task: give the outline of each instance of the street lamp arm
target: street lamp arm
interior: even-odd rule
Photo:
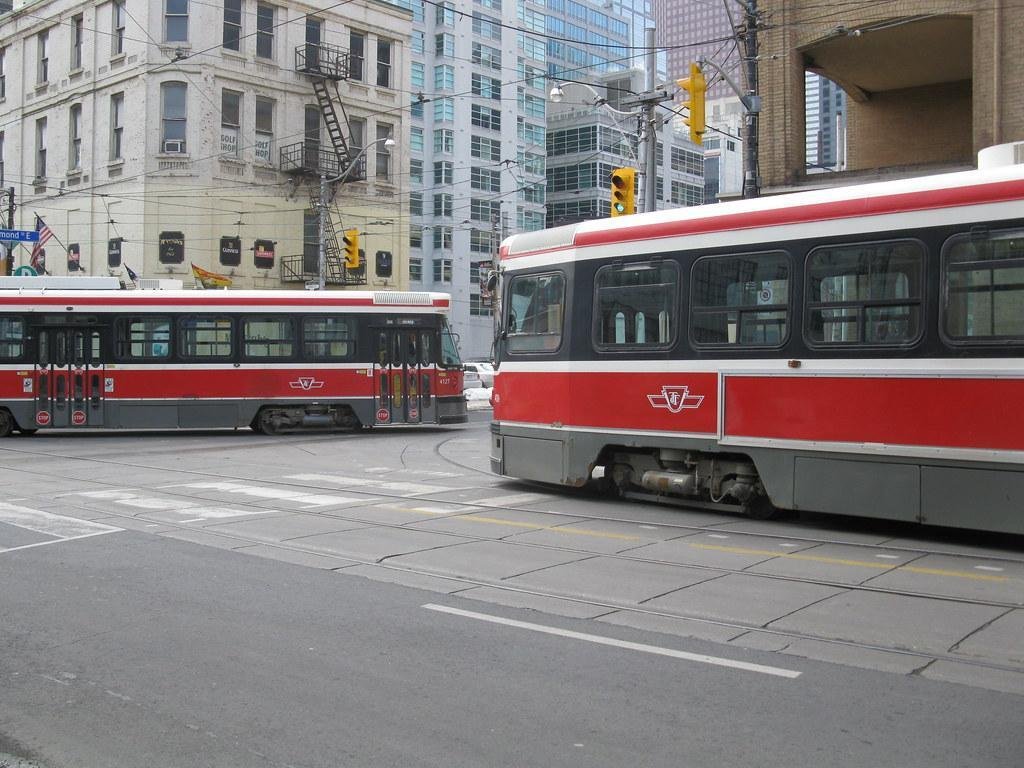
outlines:
[[[755,94],[747,94],[736,84],[725,70],[719,65],[710,59],[701,56],[697,61],[699,66],[702,68],[707,64],[716,70],[739,98],[745,109],[748,114],[756,114],[760,112],[760,97]]]
[[[631,111],[623,111],[609,105],[606,97],[602,96],[595,88],[584,82],[568,80],[570,81],[561,81],[568,85],[580,86],[588,90],[595,98],[592,106],[601,106],[616,114],[628,117],[637,117],[641,112]],[[549,93],[549,97],[553,102],[558,103],[564,98],[564,89],[557,81]]]
[[[374,140],[369,143],[358,152],[351,160],[346,169],[334,177],[322,179],[327,183],[333,183],[345,180],[357,165],[359,159],[363,157],[371,148],[378,144],[383,143],[388,150],[397,145],[393,138],[387,137]]]

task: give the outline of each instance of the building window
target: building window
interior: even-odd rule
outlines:
[[[453,185],[453,163],[445,161],[434,162],[433,175],[433,181],[435,186],[449,185]]]
[[[434,249],[450,249],[452,246],[452,228],[447,226],[434,226],[432,232],[432,240]]]
[[[472,30],[474,34],[494,40],[501,40],[501,21],[478,12],[474,11],[472,15]]]
[[[454,71],[454,67],[446,64],[434,67],[434,87],[435,91],[454,90],[454,82],[455,76]]]
[[[392,41],[378,37],[377,44],[377,86],[392,88],[391,78],[392,72],[392,53],[393,45]]]
[[[496,100],[501,100],[501,83],[500,79],[494,78],[477,73],[473,73],[471,79],[471,91],[473,95]]]
[[[454,35],[447,33],[440,33],[435,35],[435,56],[455,57],[455,40]]]
[[[545,102],[542,97],[528,94],[522,89],[518,89],[518,104],[520,111],[526,116],[544,119],[545,115]]]
[[[79,103],[70,107],[69,120],[69,170],[77,170],[81,168],[81,150],[82,138],[81,134],[82,126],[82,107]]]
[[[111,130],[110,143],[110,161],[122,161],[124,122],[124,93],[118,93],[111,96],[110,119]]]
[[[394,127],[390,124],[378,122],[376,125],[377,140],[376,147],[376,178],[383,180],[390,179],[391,156],[391,152],[389,148],[385,146],[386,140],[392,138]]]
[[[500,171],[496,171],[473,167],[471,170],[471,188],[477,190],[488,192],[500,192]]]
[[[497,234],[491,231],[478,229],[472,229],[470,232],[470,251],[473,253],[493,254],[496,250],[496,244]]]
[[[224,13],[222,46],[226,49],[240,52],[240,43],[242,27],[242,0],[224,0]]]
[[[36,152],[35,175],[37,179],[46,179],[47,161],[46,139],[47,127],[47,118],[41,118],[36,121],[35,138],[36,136]]]
[[[501,114],[499,110],[473,104],[471,107],[471,124],[476,126],[493,130],[500,130],[501,126]]]
[[[493,69],[500,70],[502,66],[500,50],[477,42],[473,42],[471,57],[472,63]]]
[[[409,242],[410,248],[422,248],[423,236],[423,230],[418,226],[411,226],[409,232]]]
[[[412,52],[421,54],[424,52],[425,40],[425,35],[424,31],[421,30],[412,32],[411,43]]]
[[[450,98],[445,97],[434,101],[434,120],[437,122],[454,122],[454,101]]]
[[[0,130],[0,178],[6,178],[4,174],[4,132]]]
[[[0,49],[0,101],[6,98],[6,79],[5,70],[6,56],[7,48]]]
[[[413,62],[411,66],[411,72],[410,83],[413,88],[422,90],[425,86],[425,67],[423,63],[419,62]]]
[[[239,157],[239,139],[242,93],[225,89],[222,92],[221,156],[235,158]]]
[[[188,42],[188,0],[165,0],[165,42]]]
[[[499,219],[500,215],[500,202],[475,198],[471,198],[470,205],[470,219],[476,221],[491,222]]]
[[[112,6],[112,20],[111,53],[112,57],[120,56],[124,54],[124,47],[126,23],[125,0],[115,0]]]
[[[161,84],[162,128],[162,136],[161,151],[165,153],[184,153],[188,150],[186,146],[187,130],[187,87],[185,83],[169,82]]]
[[[82,59],[84,24],[84,16],[80,14],[73,17],[71,21],[71,44],[70,67],[72,71],[77,70],[82,68]]]
[[[501,144],[500,140],[473,135],[471,138],[471,156],[480,159],[487,161],[496,162],[500,161]]]
[[[446,0],[436,4],[435,9],[435,26],[442,26],[455,27],[455,12],[453,3]]]
[[[450,218],[453,214],[453,196],[450,194],[435,194],[433,197],[433,213],[434,217],[445,217]]]
[[[363,71],[364,67],[365,49],[365,43],[366,37],[364,33],[355,31],[350,31],[349,50],[349,76],[351,80],[362,81],[364,78]]]
[[[445,153],[450,154],[454,152],[454,131],[451,129],[435,129],[433,133],[433,148],[435,153]]]
[[[409,175],[411,183],[423,183],[423,161],[420,159],[410,159],[410,166]]]
[[[258,58],[274,59],[274,29],[275,7],[259,3],[257,10],[256,54]]]
[[[412,127],[410,130],[410,151],[424,151],[424,132],[422,127]]]
[[[422,274],[422,258],[416,257],[409,259],[409,278],[411,282],[422,282],[423,277]]]
[[[409,212],[411,216],[421,216],[423,213],[423,192],[409,192]]]
[[[366,120],[363,118],[349,118],[349,124],[350,132],[349,145],[351,150],[356,153],[363,147],[366,134]]]
[[[433,260],[433,279],[435,283],[450,283],[452,279],[452,260],[448,258],[442,258]]]
[[[49,30],[41,31],[37,36],[37,84],[41,85],[48,83],[48,40]]]
[[[255,102],[255,161],[263,163],[271,164],[274,130],[274,110],[275,104],[274,100],[260,97],[256,97]]]

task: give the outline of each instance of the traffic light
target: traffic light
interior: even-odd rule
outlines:
[[[705,78],[698,64],[690,63],[690,77],[677,79],[677,86],[688,93],[688,97],[682,102],[682,106],[689,108],[689,115],[684,117],[684,121],[689,127],[690,140],[694,143],[701,146],[703,135],[706,129],[705,114],[705,96],[707,87]]]
[[[631,167],[622,167],[613,170],[610,177],[611,197],[611,208],[610,215],[614,217],[635,214],[635,169]]]
[[[359,233],[358,229],[346,229],[343,236],[345,265],[347,269],[359,269],[361,262],[359,243]]]

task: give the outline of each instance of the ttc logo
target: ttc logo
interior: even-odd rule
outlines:
[[[306,391],[322,388],[324,385],[324,381],[318,381],[313,377],[298,377],[300,378],[296,381],[289,382],[289,386],[294,389],[299,389]]]
[[[678,413],[685,409],[695,409],[699,407],[704,399],[704,395],[689,395],[689,386],[675,386],[667,385],[662,387],[661,394],[646,395],[652,407],[666,409],[672,413]]]

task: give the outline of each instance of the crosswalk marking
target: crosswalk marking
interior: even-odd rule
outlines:
[[[305,482],[322,482],[351,487],[365,487],[378,491],[393,491],[408,496],[429,493],[442,493],[457,490],[453,488],[423,483],[415,483],[399,481],[391,481],[374,478],[354,477],[329,474],[300,474],[287,476],[287,479]]]
[[[6,548],[0,547],[0,552],[9,552],[111,533],[117,532],[123,529],[91,521],[78,519],[8,503],[0,502],[0,522],[54,538],[46,541]]]

